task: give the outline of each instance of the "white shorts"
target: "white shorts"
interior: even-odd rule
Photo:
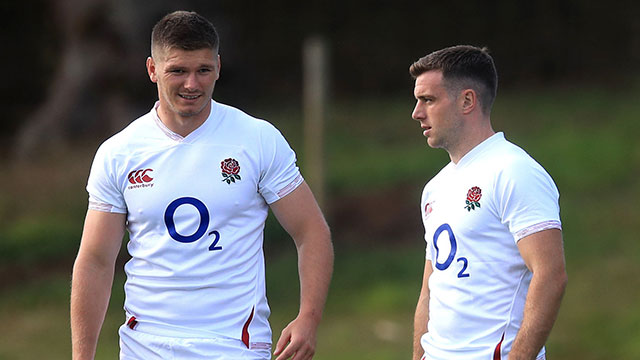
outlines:
[[[536,359],[537,360],[546,360],[546,358],[545,354],[543,354],[539,355]],[[421,358],[421,360],[427,360],[424,354]]]
[[[266,360],[271,359],[271,351],[270,347],[255,348],[251,349],[247,348],[241,340],[222,338],[184,338],[159,336],[131,329],[126,324],[121,326],[119,330],[120,340],[120,360],[147,360],[196,359],[227,360]]]

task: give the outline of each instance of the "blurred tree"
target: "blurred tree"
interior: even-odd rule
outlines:
[[[131,68],[132,56],[137,53],[130,45],[128,34],[136,32],[129,9],[115,8],[127,3],[104,0],[69,0],[52,2],[52,15],[60,35],[60,59],[43,102],[27,119],[24,125],[19,131],[15,150],[18,157],[23,158],[32,156],[45,147],[53,145],[62,146],[69,138],[69,125],[73,120],[72,112],[77,111],[79,102],[87,99],[87,95],[98,96],[102,98],[97,107],[79,114],[86,122],[92,122],[105,117],[111,121],[115,119],[126,119],[129,105],[119,88]]]
[[[411,80],[406,71],[410,63],[426,53],[445,46],[464,43],[488,46],[495,56],[501,77],[501,87],[535,87],[566,83],[591,83],[620,84],[637,80],[640,60],[640,2],[629,0],[607,3],[576,0],[546,0],[534,2],[515,2],[508,0],[453,2],[417,2],[405,0],[314,0],[303,2],[290,0],[250,1],[159,0],[151,2],[136,2],[125,0],[32,0],[32,2],[8,1],[1,3],[11,31],[3,34],[9,45],[7,60],[18,63],[5,67],[13,70],[2,87],[7,106],[0,136],[17,136],[14,152],[23,158],[51,145],[102,138],[148,110],[156,95],[144,72],[144,60],[148,53],[150,28],[164,13],[181,8],[198,11],[214,21],[221,36],[222,73],[214,98],[243,108],[255,104],[301,105],[302,72],[300,50],[303,40],[310,35],[323,35],[330,42],[332,79],[329,98],[386,96],[402,93],[410,97]]]
[[[65,147],[72,140],[83,142],[82,137],[88,133],[112,133],[120,129],[139,114],[140,99],[154,96],[153,86],[149,86],[144,67],[144,62],[149,53],[149,37],[152,24],[172,6],[179,10],[184,3],[180,1],[155,1],[142,4],[121,0],[67,0],[49,2],[54,29],[58,36],[58,62],[47,88],[45,98],[26,119],[23,126],[19,128],[14,149],[14,156],[20,160],[37,156],[44,149],[55,147]]]

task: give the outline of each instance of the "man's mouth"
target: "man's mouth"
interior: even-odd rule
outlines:
[[[200,95],[189,95],[179,94],[179,96],[185,99],[189,100],[193,100],[197,99]]]

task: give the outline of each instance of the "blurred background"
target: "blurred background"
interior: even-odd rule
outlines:
[[[101,142],[150,109],[158,96],[143,67],[149,52],[151,26],[168,12],[180,9],[196,10],[216,24],[221,40],[222,73],[213,98],[276,124],[297,152],[303,175],[315,165],[307,158],[303,121],[303,47],[308,38],[323,38],[327,48],[326,101],[322,161],[324,168],[324,195],[323,208],[332,228],[336,252],[335,275],[319,335],[316,359],[408,359],[411,351],[412,322],[424,264],[424,242],[418,202],[423,185],[449,161],[445,151],[428,149],[417,123],[411,120],[413,81],[408,74],[409,65],[423,55],[449,45],[470,44],[489,47],[498,68],[500,84],[492,116],[494,128],[525,149],[547,169],[559,186],[569,283],[560,315],[547,345],[549,359],[640,359],[640,181],[640,102],[640,7],[636,1],[597,2],[569,0],[523,2],[506,0],[453,2],[387,0],[369,1],[250,1],[4,0],[0,5],[4,16],[2,106],[0,126],[0,298],[0,359],[63,359],[71,357],[68,306],[70,272],[79,243],[87,203],[86,182],[93,155]],[[298,300],[295,249],[287,234],[269,217],[266,231],[267,281],[275,335],[296,315]],[[122,250],[110,307],[99,344],[98,359],[114,359],[118,352],[116,328],[123,322],[122,265],[128,257]]]

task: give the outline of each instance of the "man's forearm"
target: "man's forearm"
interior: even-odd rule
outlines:
[[[98,338],[105,316],[110,296],[114,270],[101,268],[79,257],[76,261],[73,272],[70,309],[71,313],[72,351],[74,360],[94,359]]]
[[[430,291],[429,284],[429,280],[433,270],[430,260],[425,260],[425,264],[420,294],[416,308],[414,319],[413,351],[413,360],[419,360],[423,357],[424,351],[421,345],[421,337],[428,331],[429,311]]]
[[[424,353],[422,346],[420,341],[422,336],[426,333],[427,329],[428,317],[428,298],[426,299],[421,296],[418,302],[415,313],[414,320],[413,348],[413,360],[420,360]]]
[[[315,319],[319,322],[321,318],[327,295],[333,270],[333,265],[334,255],[329,233],[311,241],[305,241],[298,250],[300,283],[301,287],[300,312],[300,316],[309,316]]]
[[[296,353],[296,358],[311,359],[315,352],[316,336],[317,328],[321,319],[327,295],[333,267],[333,250],[327,228],[324,236],[325,231],[314,231],[306,233],[314,238],[306,238],[297,243],[300,283],[300,308],[298,316],[283,330],[277,343],[274,353],[278,360],[288,359]]]
[[[566,274],[562,272],[558,273],[541,275],[534,275],[530,285],[525,305],[523,321],[520,329],[515,339],[508,360],[535,359],[538,353],[545,343],[556,320],[567,281]]]

